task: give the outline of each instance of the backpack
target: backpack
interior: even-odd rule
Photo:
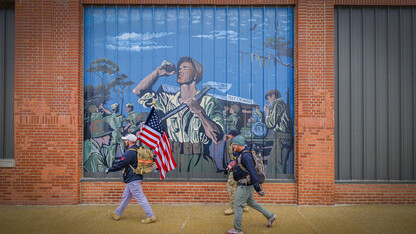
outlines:
[[[138,148],[132,148],[127,150],[137,151],[137,167],[136,169],[132,166],[129,164],[135,174],[142,175],[152,172],[153,170],[152,163],[153,165],[153,153],[151,149],[143,148],[145,147],[141,146]]]
[[[259,184],[263,184],[265,182],[266,176],[266,170],[264,165],[263,162],[262,156],[260,152],[255,150],[251,150],[251,151],[246,150],[241,153],[241,155],[237,158],[237,162],[239,166],[243,171],[248,172],[248,170],[242,165],[241,160],[242,154],[248,152],[251,154],[254,160],[255,165],[256,175],[257,175]],[[248,184],[252,182],[249,173],[246,178],[241,179],[237,182]]]

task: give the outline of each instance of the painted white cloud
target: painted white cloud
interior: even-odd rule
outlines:
[[[118,36],[108,38],[107,48],[116,50],[127,51],[135,51],[139,52],[145,50],[153,50],[160,49],[173,48],[173,46],[167,45],[161,45],[155,40],[175,34],[174,32],[169,32],[151,33],[147,32],[145,33],[138,33],[132,32],[134,33],[124,33]]]
[[[232,41],[230,42],[235,42],[239,40],[248,40],[245,38],[239,38],[237,32],[230,30],[227,31],[223,30],[214,30],[216,31],[211,31],[205,34],[202,34],[193,36],[193,37],[198,38],[211,39],[209,40],[218,39],[226,39]]]
[[[145,46],[135,45],[127,47],[123,46],[116,46],[111,44],[107,44],[107,48],[117,50],[115,49],[122,51],[134,51],[139,52],[145,50],[153,50],[160,49],[173,48],[173,46]]]
[[[169,32],[151,33],[147,32],[142,34],[140,33],[136,33],[132,32],[134,33],[125,33],[119,36],[113,37],[114,39],[123,40],[138,41],[145,40],[143,41],[155,39],[156,38],[160,38],[175,34],[174,32]]]

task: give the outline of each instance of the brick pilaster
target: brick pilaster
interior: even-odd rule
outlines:
[[[333,1],[320,1],[298,0],[296,7],[296,52],[295,80],[296,86],[295,96],[296,110],[296,163],[297,197],[299,205],[334,205],[334,199],[334,6]]]

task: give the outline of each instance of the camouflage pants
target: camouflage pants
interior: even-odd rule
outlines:
[[[229,173],[227,184],[227,187],[230,198],[230,203],[232,210],[234,207],[234,202],[236,193],[236,189],[237,181],[234,180],[233,173],[231,170]]]

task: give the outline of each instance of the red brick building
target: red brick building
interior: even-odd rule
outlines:
[[[335,75],[336,71],[335,56],[335,12],[338,7],[383,7],[394,6],[414,9],[416,1],[371,0],[365,1],[332,0],[314,1],[310,0],[240,1],[215,1],[209,0],[187,1],[69,0],[47,0],[35,1],[18,0],[5,2],[14,5],[15,20],[14,37],[14,159],[2,159],[0,171],[0,204],[27,205],[99,204],[118,203],[125,185],[120,181],[99,181],[83,177],[82,171],[83,139],[84,5],[135,5],[231,5],[288,5],[294,7],[295,95],[295,182],[265,183],[264,188],[267,196],[256,199],[264,203],[310,205],[362,204],[414,204],[416,200],[416,180],[381,181],[350,180],[346,181],[336,180],[335,143],[336,113],[335,102]],[[151,203],[175,204],[182,203],[226,203],[227,192],[224,182],[191,182],[153,181],[143,183],[144,192]],[[414,161],[416,153],[412,151]]]

